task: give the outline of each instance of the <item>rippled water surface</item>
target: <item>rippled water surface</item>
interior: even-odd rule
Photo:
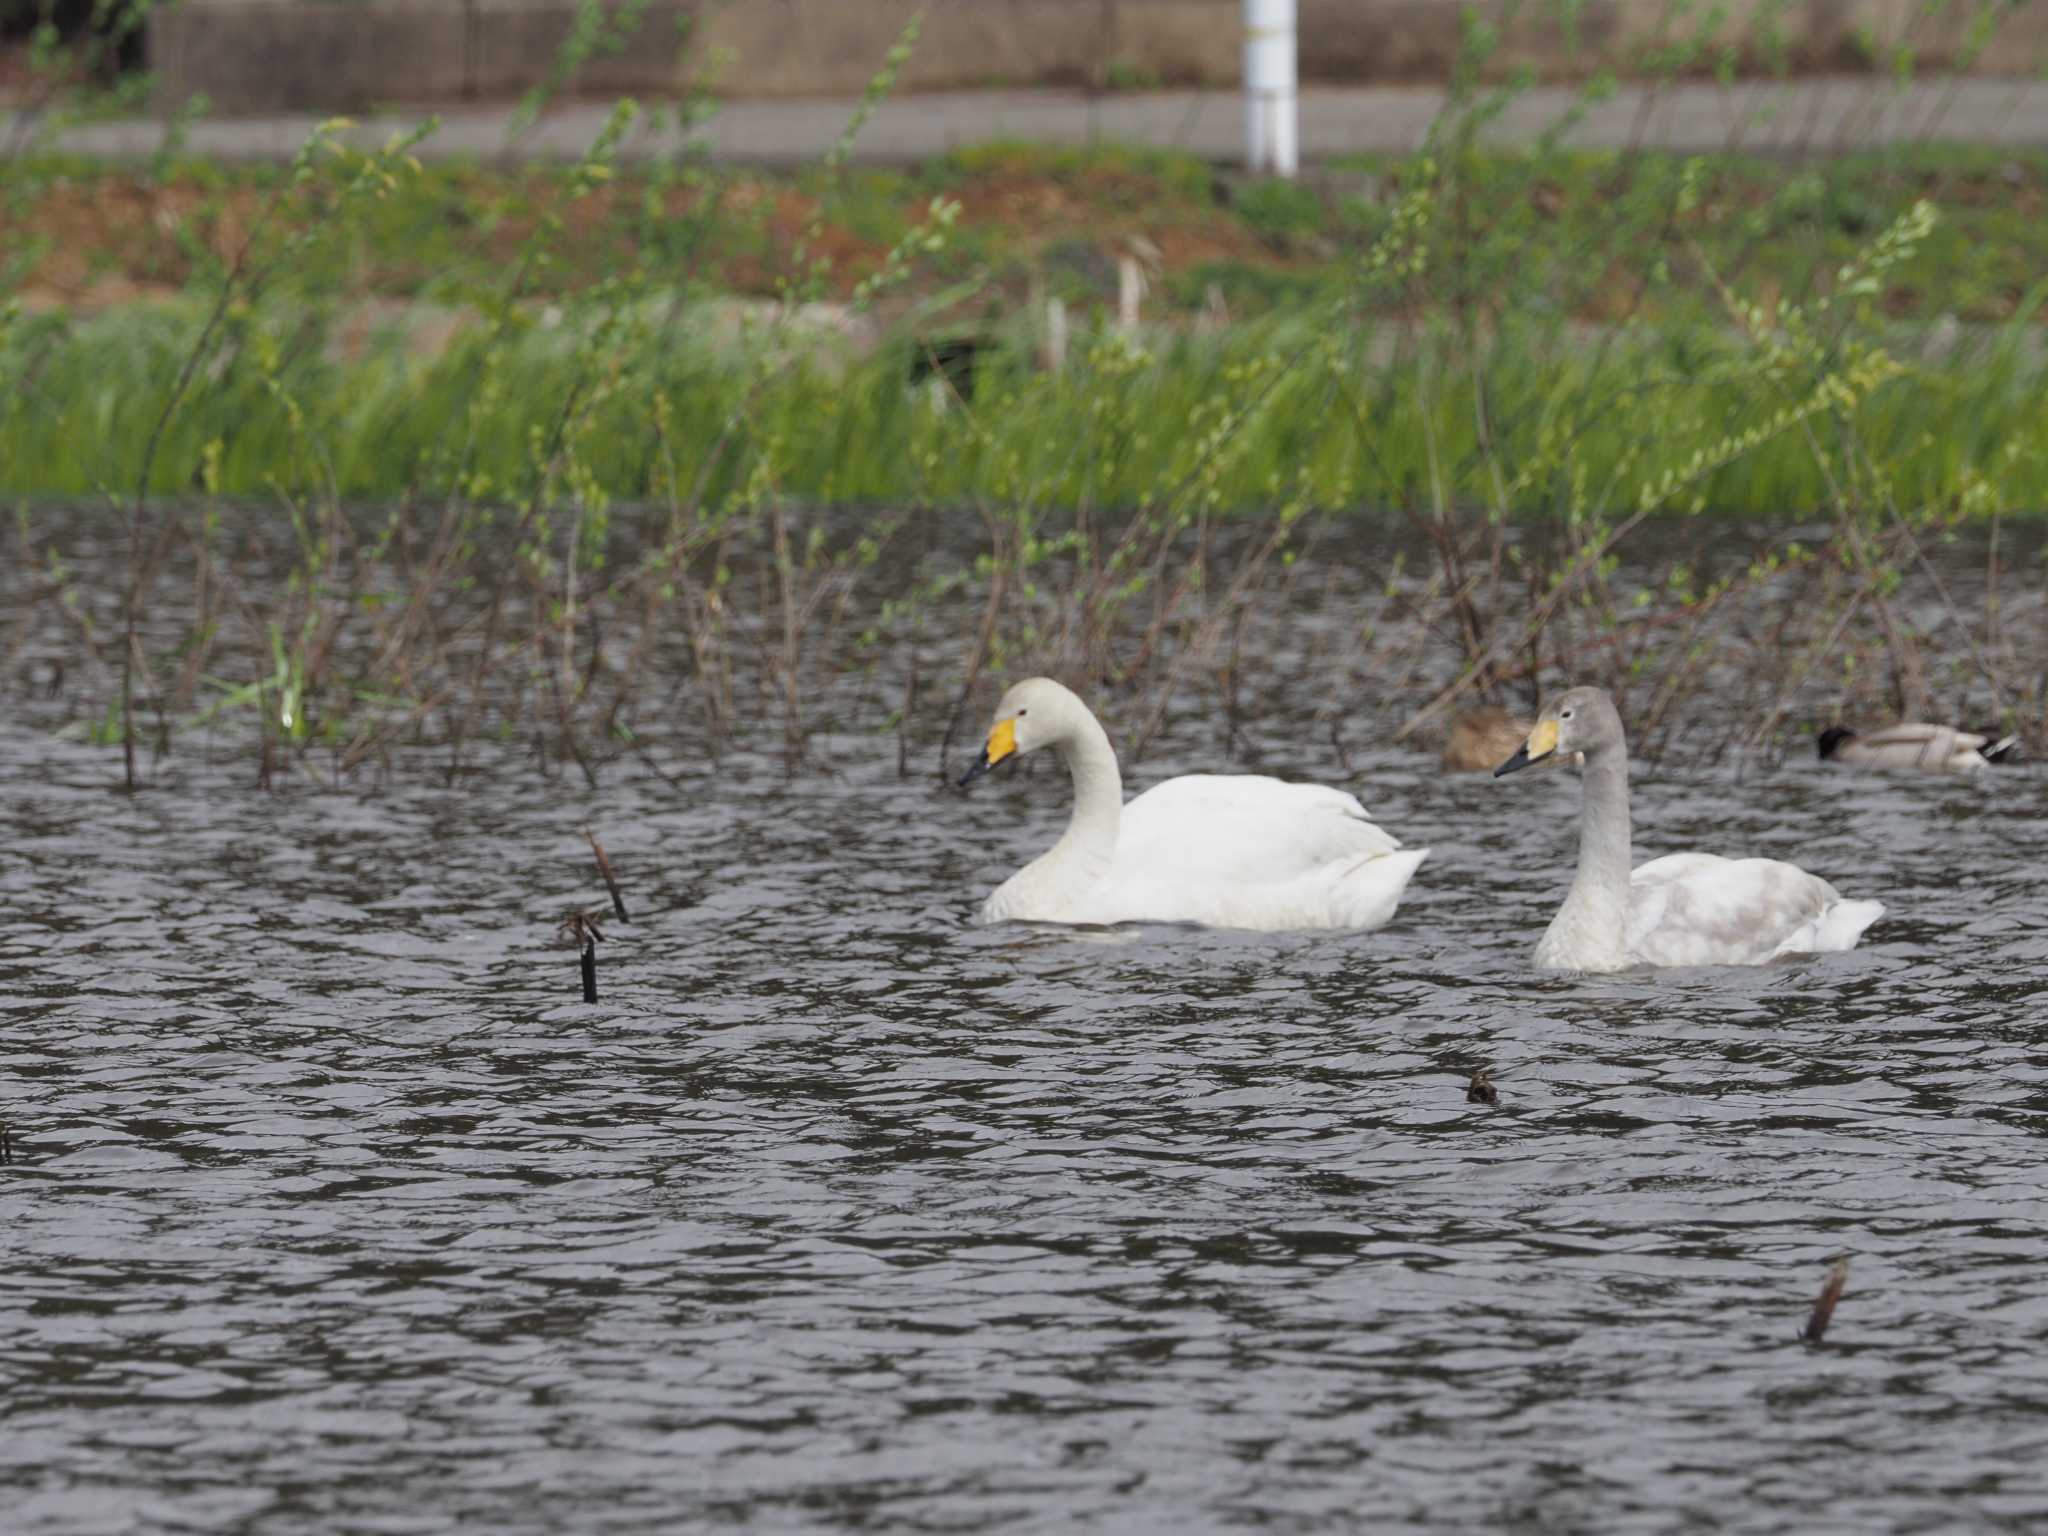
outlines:
[[[11,1532],[783,1529],[2037,1529],[2048,1514],[2048,916],[2040,883],[2048,801],[2037,769],[1964,782],[1844,779],[1802,759],[1742,782],[1728,769],[1638,776],[1638,857],[1691,845],[1792,856],[1891,911],[1855,953],[1748,971],[1539,980],[1525,958],[1569,872],[1572,776],[1442,780],[1418,754],[1363,755],[1350,781],[1391,828],[1435,849],[1391,929],[1358,937],[976,930],[966,919],[987,884],[1055,832],[1066,794],[1053,774],[991,778],[969,795],[898,777],[872,740],[814,744],[840,767],[794,777],[740,756],[672,783],[623,767],[596,792],[512,780],[487,790],[256,794],[243,765],[176,759],[131,800],[107,755],[0,726],[0,989],[13,1165],[0,1171],[0,1379]],[[556,922],[601,902],[582,823],[610,848],[634,919],[606,925],[599,1005],[583,1005]],[[1853,1270],[1824,1346],[1796,1342],[1828,1263],[1847,1253]],[[1494,1072],[1498,1106],[1466,1101],[1478,1065]],[[1336,778],[1319,755],[1271,770]],[[1139,784],[1199,762],[1159,758]]]

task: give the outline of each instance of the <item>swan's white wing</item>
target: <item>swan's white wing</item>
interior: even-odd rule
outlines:
[[[1124,807],[1116,856],[1119,867],[1127,861],[1166,876],[1205,877],[1220,874],[1247,881],[1285,880],[1336,859],[1371,857],[1400,848],[1400,841],[1373,823],[1355,795],[1328,786],[1290,783],[1259,775],[1189,775],[1170,779],[1137,796]]]
[[[1844,900],[1830,884],[1786,862],[1755,858],[1735,860],[1691,852],[1650,861],[1632,871],[1627,946],[1632,961],[1657,966],[1755,965],[1784,954],[1848,949],[1884,909],[1878,902]]]
[[[1192,775],[1171,779],[1143,793],[1124,807],[1113,867],[1089,898],[1093,921],[1156,920],[1263,929],[1378,926],[1391,916],[1404,887],[1428,850],[1403,850],[1398,840],[1370,821],[1356,796],[1330,787],[1287,783],[1267,776]]]

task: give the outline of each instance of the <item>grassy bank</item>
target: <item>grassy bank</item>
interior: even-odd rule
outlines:
[[[1695,508],[1760,515],[1806,514],[1828,503],[1837,479],[1865,463],[1882,466],[1886,495],[1917,507],[1972,493],[2009,508],[2048,505],[2043,354],[2018,327],[1933,339],[1944,350],[1921,361],[1927,337],[1898,336],[1889,351],[1775,360],[1734,329],[1700,322],[1595,333],[1554,320],[1503,317],[1475,341],[1446,322],[1387,325],[1334,305],[1208,332],[1075,330],[1064,368],[1042,367],[1030,315],[1004,316],[967,377],[908,382],[930,360],[911,334],[863,346],[761,317],[737,329],[660,296],[597,317],[470,332],[424,360],[396,327],[340,358],[323,316],[291,305],[249,310],[217,328],[227,366],[154,429],[209,316],[199,303],[18,324],[0,350],[0,372],[23,383],[0,404],[0,486],[13,493],[187,493],[205,481],[228,495],[335,495],[351,501],[453,496],[518,502],[573,467],[582,494],[612,500],[686,499],[714,509],[766,490],[807,502],[1132,507],[1193,495],[1204,507],[1245,509],[1299,500],[1318,508],[1476,502],[1561,517]],[[1856,464],[1816,444],[1842,403],[1829,388],[1854,391]]]
[[[685,278],[709,291],[773,299],[797,285],[842,302],[875,276],[938,197],[959,206],[946,246],[910,272],[902,294],[919,299],[971,278],[986,304],[1018,309],[1033,295],[1058,297],[1081,310],[1115,306],[1118,256],[1138,249],[1150,283],[1146,313],[1167,324],[1212,315],[1219,299],[1230,319],[1256,318],[1346,293],[1357,253],[1379,236],[1419,162],[1366,156],[1309,168],[1298,184],[1251,178],[1179,154],[1105,146],[1083,152],[994,143],[959,151],[913,171],[852,167],[768,174],[689,161],[621,164],[603,185],[579,191],[549,167],[425,164],[355,211],[345,238],[316,240],[301,252],[298,277],[337,302],[376,298],[462,306],[495,289],[538,232],[547,234],[548,260],[527,274],[527,292],[556,303],[636,269],[662,284]],[[1674,279],[1643,295],[1633,312],[1649,323],[1700,318],[1719,309],[1697,285],[1701,261],[1765,303],[1819,292],[1845,260],[1920,199],[1936,204],[1943,219],[1874,296],[1886,317],[1994,324],[2013,318],[2048,265],[2048,153],[1931,145],[1794,162],[1730,152],[1689,164],[1673,154],[1467,151],[1457,159],[1457,240],[1471,253],[1512,251],[1569,316],[1591,324],[1614,320],[1645,257],[1662,256]],[[6,166],[8,219],[0,222],[0,270],[29,307],[89,312],[217,284],[290,171],[172,160],[147,170],[35,157]],[[1689,175],[1696,201],[1683,219],[1664,225]],[[319,202],[293,203],[283,217],[321,218]]]
[[[630,103],[576,164],[511,172],[422,167],[404,142],[366,153],[322,132],[276,172],[161,165],[140,176],[32,157],[7,164],[0,274],[0,493],[13,498],[23,614],[8,644],[85,693],[67,723],[123,748],[130,784],[173,739],[245,725],[265,778],[296,763],[343,780],[427,747],[464,773],[482,741],[519,741],[588,775],[649,739],[659,696],[685,694],[713,752],[768,727],[802,761],[817,669],[869,669],[880,680],[872,728],[945,753],[992,676],[1043,669],[1132,700],[1138,750],[1188,687],[1212,688],[1223,719],[1257,706],[1239,640],[1284,610],[1307,528],[1398,526],[1405,542],[1356,570],[1397,642],[1349,626],[1327,688],[1367,653],[1415,740],[1469,699],[1521,699],[1564,677],[1635,691],[1631,723],[1673,729],[1689,690],[1741,648],[1762,688],[1724,743],[1762,751],[1813,701],[2009,720],[2039,735],[2048,687],[2031,655],[2043,570],[2004,527],[2048,507],[2047,158],[1928,148],[1809,164],[1482,148],[1477,132],[1504,97],[1460,88],[1421,155],[1331,168],[1304,185],[1234,179],[1170,154],[987,147],[906,174],[853,171],[839,153],[789,178],[718,171],[687,154],[630,172],[615,162]],[[70,535],[61,496],[108,506],[125,535],[120,570]],[[1963,528],[1986,535],[1979,612],[1928,554]],[[1688,516],[1746,514],[1744,558],[1707,562]],[[882,560],[899,574],[852,635],[849,604]]]
[[[181,492],[205,481],[226,493],[378,499],[458,494],[513,502],[576,482],[587,496],[722,503],[764,489],[810,501],[1140,506],[1192,493],[1209,507],[1487,504],[1500,513],[1580,516],[1649,504],[1767,515],[1817,508],[1859,481],[1904,505],[2048,505],[2041,275],[2048,272],[2048,159],[1931,149],[1790,170],[1747,160],[1489,153],[1452,138],[1438,155],[1331,172],[1314,184],[1228,183],[1192,161],[1149,152],[966,151],[917,175],[827,170],[776,180],[682,164],[626,176],[604,154],[562,171],[427,170],[399,150],[365,157],[324,142],[282,172],[168,169],[155,179],[35,161],[12,170],[4,263],[16,297],[0,342],[0,492],[35,496]],[[1063,360],[1050,367],[1052,302],[1068,317]],[[1120,288],[1143,289],[1137,326],[1118,323]]]

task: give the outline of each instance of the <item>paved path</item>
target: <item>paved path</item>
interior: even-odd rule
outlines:
[[[1565,138],[1581,148],[1619,148],[1633,143],[1686,152],[1739,146],[1761,152],[1824,152],[1934,139],[2014,146],[2048,147],[2048,81],[1970,79],[1897,88],[1886,82],[1842,79],[1783,83],[1687,84],[1656,90],[1630,85],[1590,108]],[[1228,92],[1109,95],[1022,92],[911,95],[884,102],[863,128],[854,158],[877,163],[920,161],[963,145],[1004,138],[1063,145],[1105,141],[1180,149],[1223,162],[1242,154],[1241,100]],[[1301,144],[1307,160],[1354,152],[1408,152],[1419,146],[1444,97],[1426,86],[1306,91],[1302,97]],[[854,108],[849,100],[728,102],[700,131],[712,158],[731,163],[787,164],[815,160],[840,135]],[[189,131],[189,151],[225,160],[287,159],[319,120],[310,116],[207,121]],[[436,157],[491,157],[506,151],[512,114],[505,108],[444,111],[441,128],[421,152]],[[571,105],[548,114],[514,149],[523,156],[574,157],[591,142],[606,114],[603,106]],[[1555,124],[1578,98],[1571,89],[1546,87],[1520,93],[1487,129],[1493,141],[1528,142]],[[62,148],[87,155],[129,158],[153,154],[162,142],[158,124],[138,120],[77,127],[60,136]],[[362,123],[356,132],[365,142],[380,142],[424,113],[384,115]],[[674,140],[647,129],[644,120],[625,153],[648,156]]]

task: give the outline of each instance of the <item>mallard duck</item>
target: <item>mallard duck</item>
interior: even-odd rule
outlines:
[[[1600,689],[1578,687],[1546,705],[1524,744],[1494,771],[1497,778],[1559,753],[1578,750],[1584,757],[1579,861],[1569,893],[1535,949],[1535,963],[1543,968],[1607,973],[1642,966],[1755,965],[1789,954],[1848,950],[1885,909],[1877,901],[1844,899],[1831,884],[1787,862],[1759,858],[1729,859],[1705,853],[1670,854],[1632,869],[1626,735],[1611,698]]]
[[[1939,773],[1974,773],[2010,754],[2018,739],[2011,734],[1995,742],[1990,735],[1964,731],[1953,727],[1913,722],[1905,722],[1865,734],[1839,724],[1822,730],[1818,738],[1818,756],[1823,760],[1861,768]]]
[[[1016,684],[1003,696],[981,752],[961,781],[964,786],[1002,761],[1047,747],[1057,748],[1072,777],[1075,805],[1066,831],[1051,849],[997,886],[981,908],[981,921],[1023,920],[1080,924],[1156,921],[1259,930],[1376,928],[1389,920],[1427,849],[1407,849],[1371,821],[1356,796],[1338,789],[1249,775],[1188,775],[1167,780],[1124,804],[1116,756],[1100,724],[1076,694],[1049,678],[1034,678]]]

